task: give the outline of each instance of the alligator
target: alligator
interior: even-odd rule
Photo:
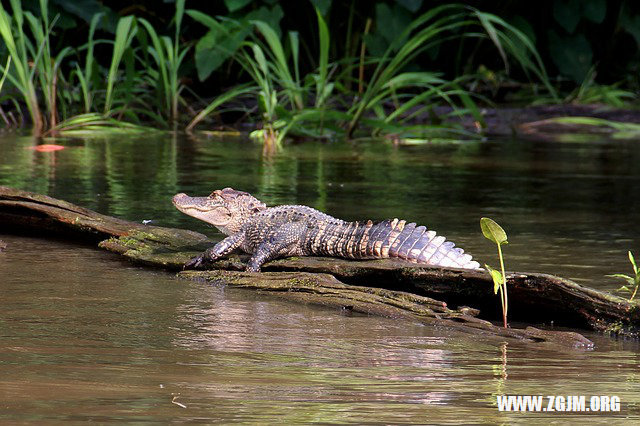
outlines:
[[[184,265],[185,269],[198,268],[225,256],[238,249],[252,255],[245,270],[258,273],[264,263],[277,258],[293,256],[329,256],[353,259],[398,258],[416,263],[435,266],[474,269],[480,268],[480,264],[450,241],[423,226],[397,219],[387,220],[374,224],[371,220],[364,222],[350,222],[337,219],[310,207],[299,205],[285,205],[270,207],[246,192],[227,188],[215,191],[205,197],[191,197],[183,193],[176,194],[173,198],[173,203],[177,209],[184,213],[213,225],[227,237]]]

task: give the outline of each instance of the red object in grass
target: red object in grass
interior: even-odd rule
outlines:
[[[39,145],[32,147],[28,148],[39,152],[49,152],[58,151],[64,149],[65,149],[65,147],[60,145],[50,144],[42,144],[44,145]]]

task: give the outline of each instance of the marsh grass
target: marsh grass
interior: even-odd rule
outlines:
[[[36,133],[54,135],[81,129],[113,129],[119,126],[124,132],[150,124],[177,129],[182,106],[191,113],[190,106],[182,97],[186,87],[180,80],[189,53],[194,52],[198,76],[205,77],[227,60],[229,67],[241,71],[239,78],[250,81],[232,87],[192,112],[193,116],[185,128],[190,132],[212,114],[218,113],[239,98],[253,97],[258,107],[243,106],[246,118],[258,121],[258,129],[252,135],[266,144],[281,145],[287,135],[327,139],[342,137],[385,136],[394,139],[426,140],[478,136],[447,122],[461,116],[472,115],[479,132],[486,126],[478,104],[490,101],[469,90],[475,77],[470,74],[449,81],[440,73],[426,70],[416,71],[409,66],[431,49],[468,38],[491,42],[507,73],[515,63],[528,75],[545,85],[551,99],[557,97],[534,45],[523,33],[497,16],[463,5],[447,5],[436,7],[419,16],[393,40],[381,56],[367,55],[366,36],[372,26],[369,19],[363,34],[355,35],[350,17],[347,46],[352,55],[336,61],[331,60],[332,35],[323,15],[316,9],[317,46],[306,46],[296,31],[290,31],[281,38],[277,30],[265,21],[255,19],[239,20],[209,16],[196,10],[185,10],[185,0],[176,0],[171,36],[162,34],[146,19],[127,15],[118,19],[113,40],[96,39],[96,32],[103,15],[99,13],[90,18],[87,42],[75,49],[68,46],[55,53],[50,38],[57,19],[48,17],[48,0],[39,0],[41,13],[37,17],[22,8],[20,0],[10,0],[11,15],[0,4],[0,34],[8,52],[7,64],[0,69],[4,77],[20,94],[21,102],[11,99],[19,112],[25,105]],[[206,27],[209,32],[193,46],[180,40],[185,15]],[[439,116],[424,125],[424,116],[434,117],[433,105],[449,105],[452,111]],[[94,56],[98,45],[101,51],[111,52],[102,65]],[[313,66],[301,63],[301,50],[307,50]],[[358,93],[349,89],[357,81]]]
[[[558,97],[551,85],[541,60],[534,46],[524,34],[498,17],[466,6],[453,4],[436,7],[417,18],[391,43],[382,56],[376,60],[376,66],[362,94],[348,111],[352,116],[346,133],[351,136],[357,127],[366,111],[373,110],[380,119],[384,114],[381,104],[401,98],[401,93],[408,93],[410,101],[407,106],[396,104],[396,108],[385,121],[389,122],[400,117],[412,107],[420,103],[428,103],[438,99],[452,104],[451,97],[456,96],[476,119],[481,121],[481,117],[470,93],[460,87],[451,90],[448,86],[456,86],[455,82],[448,82],[436,73],[426,71],[416,72],[405,72],[408,65],[417,57],[423,53],[453,39],[468,38],[488,38],[493,43],[508,69],[510,56],[514,58],[525,72],[534,74],[547,88],[553,97]]]
[[[82,124],[92,129],[113,129],[117,127],[129,131],[135,124],[123,122],[122,118],[140,122],[138,116],[154,117],[153,109],[128,106],[134,98],[142,104],[144,96],[134,96],[140,93],[141,74],[136,75],[133,62],[135,58],[132,48],[132,42],[137,30],[135,18],[131,16],[120,18],[116,30],[111,64],[105,79],[107,85],[95,88],[95,82],[101,80],[94,73],[98,67],[94,60],[93,51],[98,42],[93,37],[101,15],[97,14],[90,21],[88,42],[77,50],[85,52],[85,62],[82,68],[77,62],[66,78],[62,72],[62,63],[75,52],[70,46],[53,53],[51,44],[51,35],[57,18],[49,19],[47,0],[39,0],[41,14],[38,18],[28,11],[24,11],[20,1],[11,0],[11,16],[0,4],[0,33],[8,51],[8,65],[1,68],[5,76],[21,95],[31,118],[34,135],[55,135],[70,129],[78,129]],[[103,112],[100,120],[95,117],[96,97],[99,93],[103,95]],[[127,70],[123,80],[120,68],[124,58]],[[72,85],[77,82],[80,95],[75,94]],[[118,113],[121,120],[113,119]],[[20,111],[19,104],[16,109]]]
[[[13,68],[7,75],[11,83],[22,95],[32,120],[34,133],[39,134],[45,125],[38,99],[34,82],[35,73],[37,69],[38,47],[43,40],[30,40],[25,32],[25,14],[31,16],[30,12],[23,12],[21,2],[17,0],[11,0],[12,14],[8,13],[0,3],[0,33],[13,64]],[[40,5],[46,5],[46,0],[40,0]]]
[[[180,68],[189,50],[189,46],[182,48],[179,39],[185,4],[185,0],[176,0],[176,10],[174,19],[175,31],[173,41],[167,36],[159,36],[151,24],[146,20],[142,18],[138,20],[145,28],[152,42],[152,46],[147,47],[148,50],[155,62],[158,71],[158,76],[156,84],[161,97],[164,101],[165,113],[173,124],[176,124],[178,117],[178,104],[180,100],[180,95],[184,87],[179,80],[179,76]]]
[[[129,123],[107,117],[99,113],[92,113],[80,114],[61,122],[54,127],[45,132],[42,136],[63,136],[65,137],[76,136],[88,137],[93,135],[116,134],[147,134],[150,132],[157,132],[160,131],[152,127]]]

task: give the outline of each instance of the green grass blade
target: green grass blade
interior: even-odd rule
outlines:
[[[213,100],[210,104],[197,114],[195,118],[188,124],[185,130],[190,131],[201,121],[223,104],[239,96],[256,91],[256,86],[242,85],[227,91]]]
[[[9,72],[11,63],[11,56],[8,56],[7,60],[7,64],[1,69],[3,72],[2,78],[0,80],[0,93],[2,92],[2,88]]]
[[[260,21],[249,21],[257,28],[264,38],[269,48],[270,53],[274,59],[273,63],[275,71],[281,83],[287,91],[291,102],[294,108],[302,109],[303,105],[300,88],[295,82],[289,69],[283,47],[277,34],[266,22]]]
[[[288,34],[294,68],[295,77],[296,85],[300,81],[299,66],[299,33],[296,31],[290,31]]]
[[[117,77],[117,73],[123,56],[126,49],[130,47],[132,41],[136,31],[135,24],[135,18],[132,16],[127,16],[119,19],[116,29],[116,36],[114,42],[111,64],[109,70],[107,78],[107,86],[104,111],[106,113],[110,113],[113,105],[113,90]]]
[[[324,103],[328,94],[325,90],[328,83],[328,62],[330,38],[327,24],[316,6],[316,10],[319,38],[319,47],[318,80],[316,86],[316,108],[321,107]]]

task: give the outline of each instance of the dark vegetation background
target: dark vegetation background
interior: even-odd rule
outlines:
[[[558,78],[560,86],[568,90],[590,77],[600,84],[617,84],[634,91],[640,90],[640,2],[628,0],[573,0],[513,1],[474,1],[462,2],[499,16],[523,31],[534,41],[551,77]],[[186,7],[199,10],[209,15],[265,20],[282,34],[294,29],[300,33],[303,59],[301,66],[311,68],[315,63],[317,39],[314,4],[324,13],[331,35],[331,58],[357,56],[368,19],[372,21],[370,33],[366,38],[372,54],[382,53],[391,40],[418,15],[438,5],[452,3],[444,1],[402,0],[370,1],[325,1],[221,0],[208,2],[187,0]],[[169,29],[175,13],[174,1],[168,0],[127,1],[69,0],[50,0],[51,16],[60,15],[52,38],[57,51],[64,46],[78,46],[86,41],[88,22],[95,13],[107,12],[99,28],[98,37],[113,33],[118,17],[131,14],[149,20],[158,30]],[[453,50],[442,48],[415,62],[414,67],[443,71],[449,78],[467,72],[476,72],[481,66],[493,71],[502,67],[501,58],[488,45],[484,51],[471,42]],[[199,81],[194,60],[188,60],[183,68],[183,78],[203,96],[215,94],[223,87],[238,83],[238,73],[232,67],[221,67],[203,82]],[[203,26],[187,18],[183,23],[181,41],[197,43],[208,31]],[[97,59],[108,63],[111,53],[109,48],[103,46],[96,51]],[[23,8],[39,15],[38,0],[24,0]],[[523,79],[515,67],[510,76],[516,80]],[[2,4],[9,10],[9,1],[3,0]],[[349,34],[349,19],[353,25]],[[196,51],[190,51],[191,59]]]
[[[145,131],[152,127],[192,130],[200,122],[202,128],[245,128],[252,138],[279,145],[287,136],[324,139],[364,136],[423,139],[439,137],[470,137],[489,128],[485,107],[572,104],[602,104],[618,108],[634,108],[640,91],[640,3],[629,0],[474,1],[460,2],[413,0],[343,1],[321,0],[278,1],[270,0],[222,0],[205,2],[192,0],[103,1],[97,0],[0,0],[0,80],[0,115],[0,123],[8,127],[32,127],[37,135],[59,135],[71,129]]]

